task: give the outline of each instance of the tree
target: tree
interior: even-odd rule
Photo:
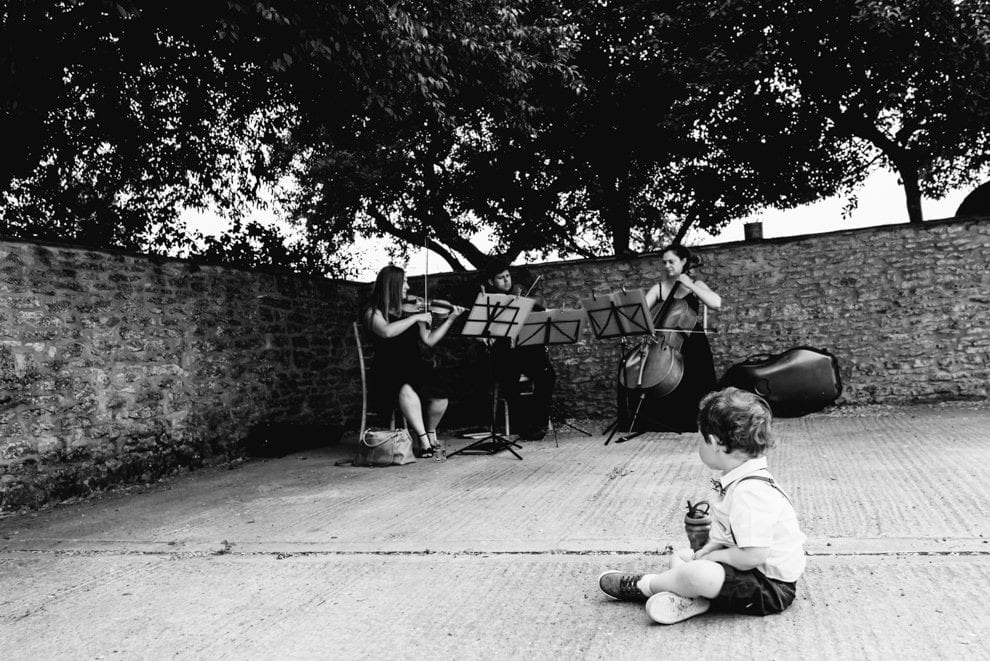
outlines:
[[[904,186],[910,222],[922,222],[921,195],[942,196],[949,188],[973,182],[990,161],[990,34],[986,4],[975,0],[843,0],[827,6],[796,1],[772,2],[733,0],[707,3],[715,21],[730,38],[759,45],[752,60],[759,70],[759,85],[773,91],[779,103],[805,115],[819,118],[823,134],[835,138],[828,149],[847,165],[847,189],[861,182],[879,157],[897,171]]]
[[[904,181],[913,220],[920,220],[920,196],[965,183],[988,161],[989,18],[979,0],[843,0],[829,11],[794,0],[633,1],[452,0],[349,3],[284,0],[203,2],[194,16],[167,3],[60,0],[42,3],[8,0],[0,6],[0,85],[13,92],[0,102],[0,127],[8,147],[0,164],[0,233],[167,252],[185,251],[250,264],[260,257],[315,272],[346,269],[340,249],[359,235],[391,236],[401,245],[429,243],[456,268],[480,267],[493,258],[471,243],[472,235],[485,231],[495,238],[497,257],[552,250],[565,254],[621,254],[681,238],[690,226],[713,230],[761,206],[789,207],[854,187],[880,157],[897,169]],[[260,191],[291,180],[283,202],[298,239],[279,249],[277,233],[245,222],[242,212]],[[231,233],[213,242],[192,235],[175,222],[180,206],[218,207],[235,221]]]
[[[571,3],[452,0],[446,2],[348,5],[291,1],[207,3],[192,22],[185,13],[152,2],[66,2],[43,4],[9,3],[3,17],[4,34],[14,37],[4,56],[17,93],[5,108],[4,127],[33,126],[18,132],[25,145],[7,153],[5,205],[0,216],[7,234],[161,251],[189,250],[239,263],[253,263],[250,251],[309,270],[340,268],[340,249],[359,234],[392,236],[407,244],[420,244],[428,233],[435,250],[459,269],[491,260],[469,241],[474,232],[488,231],[496,238],[500,255],[552,250],[585,255],[652,247],[678,217],[713,228],[761,200],[754,186],[729,184],[732,148],[714,154],[694,133],[699,109],[683,110],[692,72],[670,38],[685,27],[647,3]],[[273,233],[242,222],[239,214],[262,185],[272,186],[289,174],[294,182],[287,205],[303,237],[286,250],[275,250]],[[200,244],[174,221],[179,206],[216,205],[236,221],[228,235]],[[53,44],[40,60],[33,43]],[[570,63],[576,53],[584,85]]]
[[[523,135],[532,129],[543,80],[558,86],[571,85],[566,50],[567,27],[562,25],[554,4],[547,2],[469,3],[472,15],[460,22],[457,32],[443,27],[451,21],[447,11],[425,12],[417,17],[423,33],[435,35],[447,70],[443,113],[427,108],[412,108],[404,113],[369,113],[354,116],[342,129],[309,106],[298,107],[300,119],[283,151],[293,165],[291,172],[296,187],[285,201],[311,237],[390,236],[407,245],[422,245],[429,235],[432,248],[457,270],[469,265],[480,266],[491,258],[471,243],[472,234],[494,225],[492,219],[478,215],[464,199],[464,188],[475,185],[487,186],[489,182],[471,181],[464,171],[464,154],[493,121]],[[534,224],[513,224],[507,254],[542,245],[530,235]]]
[[[316,134],[331,144],[344,143],[357,127],[418,120],[443,124],[455,109],[450,101],[469,87],[479,94],[490,81],[523,81],[534,58],[515,49],[526,37],[527,26],[520,24],[514,3],[480,1],[327,3],[293,0],[202,2],[195,14],[167,3],[64,0],[44,3],[8,0],[0,11],[0,84],[13,92],[0,107],[0,125],[11,146],[0,166],[0,229],[8,235],[67,240],[99,245],[167,251],[192,248],[192,239],[176,222],[179,206],[213,205],[234,216],[256,197],[260,186],[275,184],[283,174],[318,151],[296,137]],[[331,256],[340,242],[317,232],[309,256]],[[231,235],[243,239],[241,246],[267,241],[256,230],[236,223]],[[485,63],[466,72],[455,69],[469,61]],[[505,100],[506,111],[519,100]]]
[[[898,6],[874,0],[840,3],[840,16],[797,2],[677,2],[658,7],[654,2],[602,2],[564,4],[561,20],[574,26],[569,44],[579,85],[560,85],[546,78],[525,131],[496,117],[461,114],[463,124],[396,144],[414,166],[384,197],[393,201],[371,212],[375,230],[410,239],[432,227],[450,257],[459,254],[478,267],[489,259],[464,240],[465,233],[487,229],[497,240],[499,254],[511,258],[523,250],[557,249],[563,254],[622,254],[633,248],[654,249],[662,239],[680,240],[692,225],[712,231],[759,207],[787,208],[852,189],[870,172],[879,148],[898,169],[920,211],[917,178],[931,195],[985,164],[985,84],[971,72],[984,70],[986,32],[974,2],[943,3],[934,17],[925,17],[920,1]],[[954,102],[962,101],[960,80],[973,85],[972,93],[952,113],[930,96],[918,103],[918,87],[927,75],[934,76]],[[846,83],[871,67],[884,73],[882,83],[851,88]],[[955,120],[961,125],[938,158],[925,160]],[[945,42],[952,47],[949,58],[925,54],[925,47]],[[957,67],[961,75],[954,78],[932,65]],[[829,57],[848,75],[835,77]],[[415,216],[417,233],[400,224]],[[892,140],[884,140],[885,128],[897,128]],[[916,124],[898,124],[910,114]]]
[[[0,84],[7,92],[0,113],[5,149],[0,171],[0,189],[4,203],[0,210],[3,233],[18,236],[75,241],[88,244],[138,248],[150,242],[168,250],[186,241],[182,229],[174,226],[175,206],[211,195],[230,200],[229,190],[244,190],[236,168],[229,167],[241,159],[239,146],[247,143],[249,116],[239,115],[224,93],[232,85],[223,66],[200,46],[210,35],[192,22],[176,24],[178,12],[148,10],[138,11],[132,3],[66,1],[41,3],[9,1],[2,7]]]
[[[598,2],[565,4],[565,16],[574,26],[572,62],[581,84],[567,86],[546,80],[530,125],[525,130],[491,119],[461,132],[442,155],[454,173],[444,194],[452,207],[465,210],[493,234],[502,255],[511,259],[521,250],[555,249],[561,254],[624,254],[633,249],[657,249],[662,241],[679,240],[692,225],[713,231],[753,209],[769,204],[796,205],[836,190],[838,165],[820,150],[820,128],[800,113],[775,103],[771,96],[752,93],[751,63],[745,58],[729,58],[709,26],[710,15],[692,2],[668,4],[664,13],[652,2]]]

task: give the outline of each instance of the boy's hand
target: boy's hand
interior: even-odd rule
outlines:
[[[725,546],[716,542],[709,541],[700,549],[695,552],[692,559],[696,560],[701,559],[716,550],[725,548]]]
[[[755,568],[764,562],[769,556],[771,550],[767,547],[747,547],[743,548],[735,547],[726,547],[719,550],[713,550],[710,554],[709,560],[720,562],[730,565],[737,569],[745,571]]]

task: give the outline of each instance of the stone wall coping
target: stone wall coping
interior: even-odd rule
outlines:
[[[154,262],[170,262],[188,265],[192,268],[208,267],[255,274],[260,273],[335,283],[365,286],[373,283],[374,279],[358,280],[298,274],[290,270],[274,267],[246,268],[206,259],[194,259],[109,247],[91,247],[84,244],[36,239],[24,239],[0,234],[0,242],[115,255],[144,259]],[[939,225],[960,224],[985,221],[990,223],[990,216],[959,216],[946,218],[927,220],[919,224],[903,222],[833,230],[822,232],[764,238],[754,241],[743,240],[693,245],[692,249],[705,251],[724,248],[732,248],[745,245],[764,244],[780,245],[833,235],[902,231],[906,229],[919,230]],[[541,268],[572,265],[578,262],[598,263],[635,260],[658,256],[662,253],[658,250],[638,253],[623,257],[611,255],[529,263],[526,268]],[[469,269],[465,271],[438,271],[430,274],[431,277],[456,276],[474,272],[481,269]],[[409,276],[413,279],[422,278],[420,274]]]
[[[227,264],[212,259],[170,256],[147,252],[111,247],[95,247],[78,243],[39,239],[26,239],[0,234],[0,243],[16,244],[26,246],[33,246],[80,252],[92,252],[100,254],[121,256],[144,260],[153,263],[175,263],[188,266],[192,270],[203,268],[212,268],[243,273],[272,275],[341,284],[362,285],[367,284],[358,280],[301,274],[288,269],[271,266],[262,266],[250,268]]]
[[[822,232],[766,238],[753,241],[742,240],[727,242],[698,244],[689,246],[692,250],[707,251],[765,244],[780,245],[799,242],[834,235],[863,234],[870,233],[924,230],[939,226],[955,224],[967,224],[977,222],[990,222],[990,216],[961,216],[939,219],[927,220],[920,224],[905,222],[832,230]],[[659,257],[661,252],[657,250],[643,252],[621,257],[613,256],[583,257],[571,259],[528,263],[524,265],[528,269],[540,269],[561,266],[568,267],[578,263],[605,263],[631,261],[647,258]],[[465,273],[473,273],[477,270],[432,272],[429,277],[461,276]],[[409,279],[422,278],[420,274]]]

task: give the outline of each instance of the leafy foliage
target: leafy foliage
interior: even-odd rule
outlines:
[[[0,170],[0,183],[6,186],[0,220],[5,234],[133,249],[177,250],[189,246],[189,237],[176,222],[178,206],[213,202],[225,210],[238,210],[253,194],[261,149],[277,119],[243,98],[259,86],[248,66],[221,59],[212,48],[217,15],[210,16],[208,4],[193,22],[186,12],[156,3],[68,2],[9,2],[3,14],[1,42],[7,43],[0,85],[21,91],[4,102],[2,120],[6,139],[11,146]]]
[[[295,151],[319,146],[295,174],[300,186],[292,203],[301,217],[320,220],[309,225],[315,232],[390,235],[420,245],[428,231],[434,239],[433,247],[456,268],[464,268],[460,258],[479,268],[495,256],[512,260],[522,252],[597,255],[655,248],[686,230],[691,222],[711,231],[756,207],[772,203],[799,204],[836,189],[836,163],[815,153],[822,135],[805,117],[764,97],[742,104],[738,83],[750,72],[723,55],[708,26],[710,16],[687,1],[662,14],[654,2],[601,2],[545,7],[540,15],[530,2],[527,23],[553,26],[550,42],[529,41],[558,49],[559,65],[530,67],[529,90],[489,82],[484,89],[499,91],[498,99],[527,95],[525,124],[486,97],[454,95],[459,102],[443,123],[416,116],[384,124],[362,123],[349,138],[315,139],[303,135]],[[485,255],[466,238],[485,231],[496,241],[495,255]],[[767,149],[767,133],[779,136]],[[756,121],[764,131],[751,130],[749,121]],[[566,64],[580,76],[575,81]]]
[[[565,86],[571,75],[566,63],[566,30],[550,3],[473,2],[460,4],[464,15],[451,23],[451,7],[435,7],[416,16],[420,34],[430,39],[427,50],[443,62],[443,106],[409,107],[402,113],[370,113],[353,117],[342,130],[308,105],[299,107],[300,122],[284,149],[293,164],[292,177],[297,186],[285,201],[313,237],[390,236],[408,244],[423,244],[427,236],[432,237],[432,247],[455,268],[464,268],[458,255],[479,266],[489,257],[470,242],[473,234],[493,225],[491,219],[478,215],[462,197],[463,187],[488,184],[471,180],[465,171],[464,152],[492,121],[524,133],[531,128],[543,80]]]
[[[0,5],[0,87],[15,91],[1,99],[0,231],[6,235],[201,256],[249,266],[268,263],[310,272],[348,273],[344,248],[359,237],[391,237],[399,249],[425,240],[456,269],[523,254],[597,255],[655,248],[695,227],[714,230],[762,206],[790,207],[856,187],[879,159],[901,173],[912,220],[920,220],[920,198],[971,182],[990,160],[990,17],[983,0],[841,0],[827,7],[797,0],[630,0],[449,0],[347,3],[304,0],[207,0],[192,15],[185,7],[146,0],[7,0]],[[199,236],[177,221],[181,207],[215,208],[234,222],[228,234],[214,238]],[[283,229],[265,228],[244,216],[271,189],[282,190]],[[470,239],[481,233],[494,239],[496,256],[483,252]]]
[[[876,159],[882,159],[899,173],[904,184],[910,220],[921,222],[920,194],[939,196],[952,187],[972,182],[990,158],[990,41],[988,37],[986,4],[977,0],[843,0],[827,6],[793,0],[770,2],[747,0],[708,3],[718,21],[742,41],[756,44],[754,63],[760,85],[772,91],[777,103],[820,123],[830,140],[823,147],[845,164],[847,188],[861,182]]]
[[[219,245],[228,240],[258,242],[257,229],[242,226],[239,212],[258,197],[259,187],[276,185],[287,171],[306,173],[310,161],[320,167],[350,150],[376,145],[409,144],[429,126],[446,126],[453,114],[480,107],[523,122],[528,108],[525,94],[499,96],[499,92],[521,89],[541,58],[557,53],[552,44],[531,52],[520,47],[553,27],[524,25],[514,3],[480,1],[330,3],[295,1],[201,3],[194,14],[168,3],[92,1],[31,2],[5,2],[0,23],[0,85],[20,91],[4,102],[0,122],[9,146],[0,169],[0,230],[9,235],[168,251],[193,249],[193,239],[176,222],[179,206],[213,206],[236,220],[231,235],[210,244],[207,253],[220,255]],[[298,217],[297,223],[312,230],[311,258],[334,253],[323,218]],[[395,153],[379,169],[395,164]]]
[[[444,197],[491,231],[500,252],[510,260],[523,251],[555,250],[560,254],[599,255],[658,248],[664,242],[680,239],[692,224],[713,231],[753,209],[771,204],[793,206],[833,192],[842,181],[838,162],[819,149],[824,141],[820,128],[807,114],[778,103],[751,83],[756,53],[726,54],[725,44],[735,44],[731,35],[711,29],[711,14],[694,2],[669,3],[662,9],[654,2],[602,2],[565,4],[564,14],[574,27],[571,63],[580,77],[578,85],[562,85],[553,80],[541,81],[541,103],[526,131],[489,117],[451,137],[454,147],[440,155],[457,174],[440,184],[449,186]]]

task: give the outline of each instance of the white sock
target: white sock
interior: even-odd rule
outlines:
[[[645,574],[647,575],[643,575],[636,585],[639,590],[647,597],[651,597],[653,593],[650,588],[650,583],[654,575],[650,574]]]

